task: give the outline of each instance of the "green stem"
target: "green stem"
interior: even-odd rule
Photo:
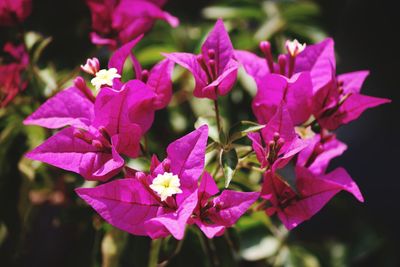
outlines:
[[[216,118],[218,130],[219,136],[221,135],[221,130],[222,132],[220,117],[218,104],[218,100],[214,100],[214,105]]]
[[[154,239],[156,240],[152,240],[151,245],[150,251],[149,262],[148,267],[157,267],[158,265],[159,255],[161,247],[162,241],[162,239]]]

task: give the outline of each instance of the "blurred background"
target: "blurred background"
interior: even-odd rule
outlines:
[[[158,21],[135,51],[140,62],[148,67],[161,58],[159,52],[182,51],[191,52],[196,50],[217,18],[222,17],[227,25],[235,48],[257,51],[258,41],[270,40],[278,53],[286,40],[294,38],[307,43],[316,43],[328,35],[335,39],[339,73],[368,69],[371,73],[363,88],[363,94],[391,98],[393,102],[366,112],[359,120],[340,128],[338,136],[350,146],[342,157],[335,159],[331,167],[344,166],[358,184],[367,201],[362,206],[347,194],[340,194],[311,220],[304,223],[285,236],[285,243],[278,247],[274,236],[263,226],[262,219],[241,220],[236,228],[231,230],[233,247],[240,246],[241,251],[227,249],[226,240],[218,237],[213,245],[218,253],[216,262],[222,266],[333,266],[400,266],[399,245],[400,231],[399,200],[400,176],[397,171],[399,144],[399,86],[398,79],[400,46],[397,40],[398,24],[396,1],[382,0],[259,1],[251,0],[187,1],[183,0],[169,0],[166,9],[181,20],[181,26],[173,30]],[[78,72],[77,67],[91,55],[98,55],[105,65],[110,51],[94,47],[89,40],[91,22],[89,11],[83,1],[33,0],[33,12],[24,24],[25,31],[38,32],[31,37],[40,42],[50,42],[41,54],[38,64],[40,68],[39,78],[31,81],[26,91],[5,109],[0,110],[0,266],[58,267],[101,266],[146,266],[150,239],[125,235],[105,224],[86,206],[76,198],[73,189],[83,183],[81,178],[37,162],[33,163],[23,158],[23,154],[51,134],[40,128],[22,126],[21,121],[49,96],[66,86]],[[160,157],[169,142],[192,128],[196,116],[206,111],[198,101],[190,97],[190,89],[180,76],[185,74],[178,71],[176,83],[180,88],[168,109],[159,112],[150,134],[150,150],[158,152]],[[196,233],[189,231],[181,249],[180,244],[171,239],[166,242],[162,257],[180,251],[167,266],[215,266],[215,260],[205,259],[201,242],[196,239]],[[230,121],[253,118],[248,112],[254,90],[243,75],[232,93],[224,100],[222,114]],[[15,36],[15,28],[0,28],[0,46]]]

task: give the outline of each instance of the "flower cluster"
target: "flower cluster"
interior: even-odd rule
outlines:
[[[5,65],[0,65],[0,107],[4,107],[8,105],[15,97],[18,93],[26,89],[28,84],[24,77],[24,73],[28,66],[29,62],[29,56],[25,49],[24,45],[18,45],[16,46],[10,43],[6,43],[3,50],[7,53],[9,58],[10,58],[9,62],[4,64]]]
[[[3,52],[5,54],[4,58],[0,58],[0,108],[7,106],[15,97],[20,92],[26,89],[28,84],[24,77],[24,73],[29,64],[29,56],[23,43],[15,45],[10,42],[8,42],[4,45]],[[16,0],[10,1],[2,0],[0,3],[0,27],[9,27],[19,25],[31,14],[31,0]]]
[[[116,48],[119,46],[128,42],[151,29],[151,28],[156,20],[164,20],[172,26],[175,27],[179,24],[179,20],[161,9],[167,1],[165,0],[85,0],[90,9],[92,18],[92,27],[91,40],[94,44],[101,45],[107,45],[112,48]]]
[[[77,77],[73,85],[49,99],[25,120],[26,124],[61,130],[25,156],[81,175],[88,180],[94,180],[102,184],[91,188],[77,188],[76,193],[110,224],[134,235],[144,235],[156,239],[171,235],[177,239],[183,239],[186,225],[196,225],[209,238],[221,235],[249,210],[264,210],[270,216],[276,214],[288,229],[292,229],[318,212],[334,195],[343,190],[349,192],[362,202],[363,198],[356,184],[342,167],[327,173],[329,162],[346,151],[346,145],[337,139],[332,130],[359,117],[365,109],[386,103],[390,100],[361,95],[360,88],[368,72],[362,71],[336,76],[333,40],[329,39],[315,45],[300,44],[297,40],[286,42],[287,54],[279,55],[275,63],[269,42],[261,42],[260,47],[263,58],[249,52],[234,49],[222,20],[218,20],[202,46],[199,55],[187,53],[170,53],[150,70],[144,70],[131,51],[154,19],[163,19],[175,24],[170,15],[159,10],[165,1],[136,0],[104,1],[87,0],[91,8],[95,33],[91,36],[94,42],[114,46],[124,43],[110,58],[107,68],[102,69],[97,58],[88,59],[81,69],[92,77],[92,89],[82,77]],[[258,123],[232,134],[238,136],[227,141],[221,140],[208,147],[209,125],[203,125],[173,142],[167,147],[165,159],[161,161],[153,154],[148,172],[127,167],[127,159],[144,156],[141,139],[151,127],[157,110],[166,108],[173,94],[171,78],[175,62],[192,73],[195,80],[194,97],[212,99],[216,106],[216,117],[219,122],[218,99],[230,92],[235,84],[240,66],[255,80],[258,90],[251,107]],[[227,175],[223,155],[218,160],[221,166],[211,175],[207,170],[206,155],[213,148],[221,155],[228,151],[234,151],[241,144],[232,144],[238,139],[247,135],[252,145],[250,154],[255,156],[262,171],[261,186],[252,193],[218,188],[220,178]],[[129,57],[132,61],[136,78],[122,82],[124,63]],[[295,177],[285,177],[282,170],[293,167]],[[138,19],[134,12],[147,12],[151,15]],[[224,136],[224,127],[218,123],[219,134]],[[237,164],[228,164],[234,171],[241,167]],[[137,10],[124,8],[134,2]],[[121,179],[115,179],[122,171],[126,175]],[[119,36],[114,40],[99,36]]]
[[[31,13],[32,5],[31,0],[3,0],[1,1],[0,2],[0,26],[11,26],[22,23],[30,14]]]

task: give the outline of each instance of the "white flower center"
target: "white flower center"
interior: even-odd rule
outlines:
[[[285,45],[288,52],[292,57],[295,57],[302,52],[306,48],[306,44],[301,44],[296,40],[298,39],[295,39],[292,41],[287,40]]]
[[[98,90],[104,85],[112,86],[113,84],[113,79],[116,78],[121,78],[121,75],[118,74],[116,68],[111,68],[107,70],[105,69],[103,69],[101,70],[96,73],[94,78],[91,81],[94,87],[95,85],[96,90]]]
[[[150,188],[156,192],[161,198],[162,201],[165,201],[167,198],[176,194],[182,193],[182,191],[180,188],[180,180],[178,176],[168,172],[163,173],[165,174],[158,174],[156,178],[155,177],[150,187]]]

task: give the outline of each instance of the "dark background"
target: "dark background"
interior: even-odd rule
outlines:
[[[399,95],[398,74],[400,57],[398,52],[398,15],[396,7],[396,1],[372,1],[355,0],[347,1],[326,1],[321,0],[322,18],[328,32],[336,41],[336,51],[339,57],[338,72],[342,73],[357,70],[368,69],[371,73],[363,88],[364,94],[392,98],[392,103],[367,112],[358,120],[342,128],[339,132],[339,138],[350,145],[344,155],[334,162],[338,165],[345,166],[357,182],[367,200],[362,208],[354,201],[349,201],[344,205],[355,206],[348,210],[348,216],[355,217],[350,227],[349,221],[342,217],[337,217],[326,209],[322,211],[322,215],[309,222],[298,232],[306,238],[314,234],[326,236],[333,235],[341,235],[351,243],[355,235],[362,235],[358,238],[367,238],[362,228],[371,227],[370,232],[375,232],[376,244],[381,247],[373,257],[361,258],[354,266],[400,266],[398,240],[400,236],[399,196],[400,176],[398,172],[399,160],[399,126],[398,122],[399,110]]]

